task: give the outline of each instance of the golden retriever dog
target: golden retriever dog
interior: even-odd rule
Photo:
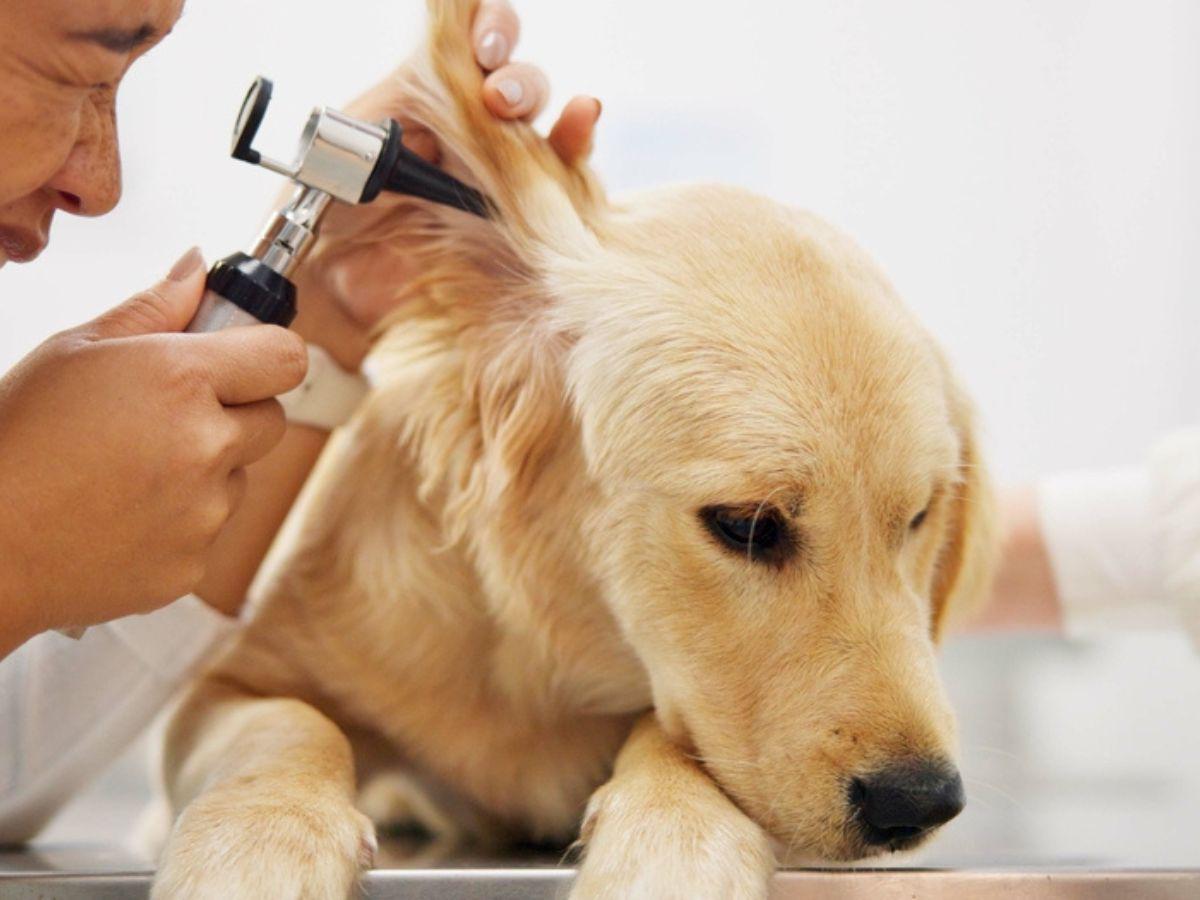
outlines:
[[[155,884],[155,897],[346,897],[373,856],[375,825],[416,824],[438,835],[494,846],[521,839],[583,844],[573,897],[763,898],[777,861],[852,860],[916,845],[962,808],[954,721],[936,670],[935,643],[952,609],[984,590],[992,556],[992,508],[966,400],[938,350],[873,263],[849,239],[816,218],[735,188],[711,186],[661,189],[611,203],[586,167],[566,167],[530,127],[496,122],[484,109],[468,35],[475,0],[432,0],[428,43],[402,76],[412,115],[440,138],[450,168],[492,198],[490,220],[409,200],[390,206],[370,234],[379,251],[412,254],[418,271],[372,354],[376,385],[364,408],[331,445],[310,485],[294,540],[266,586],[257,615],[231,650],[181,699],[165,738],[164,778],[175,817]]]

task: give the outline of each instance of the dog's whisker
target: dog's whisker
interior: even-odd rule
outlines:
[[[708,767],[713,766],[728,770],[735,770],[743,772],[759,772],[757,764],[744,760],[738,760],[714,758],[688,754],[689,757],[703,766]]]
[[[794,851],[799,840],[802,823],[797,823],[793,828],[785,849],[785,859],[790,857]]]
[[[972,751],[992,753],[1017,762],[1024,762],[1024,759],[1019,755],[1005,749],[985,745],[970,744],[965,745],[967,750]]]
[[[993,811],[997,808],[985,798],[977,795],[972,795],[969,801],[970,804],[977,804],[989,811]]]
[[[982,787],[990,790],[1009,802],[1017,810],[1023,812],[1027,812],[1027,810],[1021,802],[1015,797],[997,786],[976,778],[968,777],[964,777],[964,781],[969,785],[973,787]]]

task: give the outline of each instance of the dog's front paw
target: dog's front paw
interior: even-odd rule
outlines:
[[[571,893],[572,900],[697,900],[748,900],[766,897],[775,865],[767,835],[712,785],[672,795],[655,786],[624,782],[608,784],[593,795],[586,814],[580,840],[585,844],[585,857]]]
[[[371,865],[376,848],[374,826],[343,797],[310,793],[291,786],[255,786],[240,790],[221,788],[198,797],[179,815],[164,850],[152,892],[153,900],[208,900],[238,900],[242,898],[312,898],[316,900],[342,900],[352,893],[360,873]]]

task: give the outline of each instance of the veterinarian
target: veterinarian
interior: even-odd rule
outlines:
[[[147,723],[183,680],[235,630],[248,585],[337,419],[349,416],[350,409],[289,407],[289,422],[275,397],[300,385],[312,357],[324,368],[310,377],[354,380],[373,325],[389,310],[369,288],[411,273],[381,270],[369,259],[342,260],[336,272],[304,268],[296,275],[303,308],[292,332],[264,325],[203,335],[181,334],[201,299],[207,266],[194,248],[168,268],[163,279],[96,319],[48,339],[0,381],[0,844],[28,840],[79,787],[108,764]],[[46,247],[54,215],[104,216],[118,203],[122,184],[114,112],[116,90],[130,66],[168,34],[181,14],[182,0],[0,0],[0,266],[31,260]],[[518,36],[518,18],[504,0],[483,0],[472,31],[486,105],[501,119],[530,119],[545,105],[549,85],[538,68],[508,61]],[[592,97],[569,101],[548,139],[567,162],[587,152],[600,107]],[[404,118],[403,100],[386,81],[359,99],[349,112],[366,119]],[[413,149],[436,162],[437,143],[429,133],[405,129]],[[326,230],[356,227],[354,209],[327,218]],[[78,641],[52,631],[93,625]]]

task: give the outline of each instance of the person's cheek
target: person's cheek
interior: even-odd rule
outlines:
[[[3,134],[0,138],[0,204],[5,204],[43,189],[68,159],[77,140],[83,109],[83,99],[62,97],[38,98],[28,96],[9,108],[8,114],[3,116]]]

